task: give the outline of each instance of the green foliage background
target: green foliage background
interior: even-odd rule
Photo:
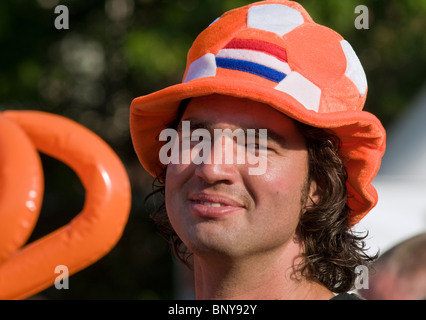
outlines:
[[[144,206],[143,199],[151,189],[151,179],[141,168],[133,151],[128,128],[128,109],[132,99],[180,81],[184,70],[187,51],[195,37],[216,18],[227,10],[253,2],[241,0],[71,0],[67,1],[49,0],[2,0],[0,4],[0,110],[23,109],[41,110],[63,115],[81,123],[102,137],[117,153],[125,165],[131,180],[133,198],[131,214],[122,238],[114,249],[98,262],[71,277],[69,290],[46,289],[36,297],[51,299],[167,299],[175,297],[173,273],[173,263],[167,243],[159,236],[148,215],[154,204]],[[369,86],[369,93],[365,109],[376,114],[387,129],[404,112],[408,104],[424,83],[426,64],[426,1],[420,0],[320,0],[300,0],[302,4],[316,21],[338,31],[352,44],[366,70]],[[42,154],[46,187],[41,215],[30,241],[39,238],[71,220],[81,210],[84,200],[84,190],[75,174],[63,164]],[[60,4],[67,5],[70,14],[68,30],[57,30],[54,26],[54,7]],[[366,5],[370,11],[369,30],[358,30],[353,26],[357,14],[353,11],[357,5]]]

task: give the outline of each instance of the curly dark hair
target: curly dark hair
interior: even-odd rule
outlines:
[[[303,262],[298,269],[305,278],[320,283],[335,293],[347,292],[353,288],[357,275],[354,268],[361,265],[369,266],[378,256],[369,256],[366,252],[365,239],[369,234],[359,235],[352,231],[349,219],[351,211],[346,202],[348,196],[346,186],[347,174],[343,159],[339,156],[340,139],[331,131],[306,125],[296,121],[295,122],[300,132],[305,137],[308,153],[309,168],[307,186],[313,181],[316,182],[320,195],[320,200],[316,203],[314,202],[302,212],[297,230],[304,244]],[[167,167],[163,172],[154,180],[152,193],[148,194],[145,200],[158,193],[162,195],[164,202],[150,215],[162,234],[169,242],[175,256],[191,269],[191,253],[176,233],[169,221],[164,200]],[[184,101],[179,110],[177,120],[179,122],[188,101]],[[172,125],[177,126],[176,122]]]
[[[309,167],[308,182],[315,181],[321,195],[320,200],[311,204],[301,216],[299,223],[298,230],[304,242],[304,263],[301,267],[301,272],[306,278],[320,282],[330,290],[337,293],[346,292],[353,288],[356,277],[355,268],[361,265],[369,266],[378,256],[369,256],[366,252],[365,239],[368,235],[368,231],[365,235],[358,235],[352,231],[349,219],[351,210],[347,204],[348,193],[346,188],[347,174],[343,159],[339,156],[341,142],[337,135],[330,131],[296,122],[307,143]]]

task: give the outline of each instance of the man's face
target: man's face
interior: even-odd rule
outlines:
[[[249,100],[216,95],[192,99],[182,117],[182,121],[189,121],[198,128],[202,126],[210,131],[213,138],[213,129],[267,129],[268,135],[266,154],[259,155],[267,158],[267,167],[264,174],[250,175],[248,169],[252,166],[247,160],[244,164],[217,162],[213,161],[214,146],[212,142],[212,160],[210,164],[203,163],[199,164],[169,164],[167,168],[165,201],[167,212],[173,228],[188,248],[196,255],[204,255],[219,254],[230,258],[245,257],[258,253],[263,253],[285,247],[294,237],[302,209],[305,205],[307,192],[312,188],[307,187],[308,164],[308,154],[304,139],[291,119],[267,105]]]

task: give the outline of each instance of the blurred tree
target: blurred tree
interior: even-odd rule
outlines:
[[[0,110],[13,109],[25,109],[42,110],[63,115],[79,122],[98,134],[109,143],[122,159],[129,173],[133,191],[132,213],[122,239],[108,255],[93,265],[71,277],[69,290],[46,289],[39,296],[51,299],[95,299],[99,298],[160,299],[173,297],[172,261],[167,244],[158,235],[148,216],[149,208],[144,208],[143,199],[151,188],[151,178],[143,172],[132,149],[128,126],[128,109],[132,99],[180,81],[184,70],[187,51],[195,37],[217,17],[227,10],[253,2],[240,0],[70,0],[66,1],[52,0],[25,1],[21,0],[2,0],[0,4]],[[352,44],[366,70],[369,86],[366,109],[376,114],[386,127],[395,121],[424,82],[426,66],[426,2],[422,0],[393,1],[375,0],[321,0],[301,0],[315,21],[336,30]],[[40,237],[69,221],[81,208],[84,198],[84,190],[74,173],[64,165],[53,159],[42,156],[46,179],[46,188],[41,216],[30,241]],[[68,30],[57,30],[54,26],[54,7],[59,4],[67,5],[70,14]],[[366,5],[369,10],[369,29],[359,30],[354,27],[357,5]]]

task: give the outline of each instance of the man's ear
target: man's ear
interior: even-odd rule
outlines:
[[[307,208],[319,203],[320,200],[322,195],[317,183],[313,179],[309,184],[308,195],[306,199],[305,207]]]

